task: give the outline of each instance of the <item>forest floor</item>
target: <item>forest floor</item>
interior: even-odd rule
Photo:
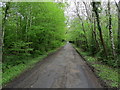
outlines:
[[[84,60],[82,58],[76,51],[69,42],[68,44],[67,44],[57,52],[49,56],[44,60],[40,62],[33,68],[24,74],[22,75],[18,78],[14,80],[8,84],[7,83],[6,88],[10,87],[11,88],[98,88],[102,87],[99,81],[92,71],[88,66]]]

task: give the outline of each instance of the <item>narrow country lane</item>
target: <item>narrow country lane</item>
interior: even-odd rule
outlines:
[[[68,43],[60,50],[54,54],[46,58],[46,60],[41,64],[36,67],[35,67],[23,76],[20,77],[16,80],[8,84],[6,87],[21,88],[100,88],[101,86],[98,80],[90,69],[85,62],[76,51],[72,46],[70,43]]]

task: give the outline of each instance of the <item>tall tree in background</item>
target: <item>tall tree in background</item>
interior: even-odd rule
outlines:
[[[84,32],[85,39],[86,41],[85,40],[86,44],[86,48],[88,48],[88,43],[86,35],[85,26],[84,28],[84,23],[79,13],[79,2],[74,2],[75,3],[76,13],[77,17],[78,16],[79,20],[81,23],[83,32]]]
[[[99,9],[97,8],[100,8],[100,4],[102,3],[98,2],[93,2],[95,1],[92,2],[93,10],[95,12],[97,24],[99,32],[101,43],[103,47],[104,52],[107,59],[107,52],[106,48],[103,37],[100,23],[99,16]]]
[[[12,62],[12,60],[16,63],[18,61],[25,62],[20,60],[20,59],[26,57],[33,57],[38,55],[42,55],[49,51],[54,49],[58,47],[62,44],[64,38],[65,26],[65,22],[64,24],[65,19],[64,15],[64,11],[61,4],[57,3],[49,2],[43,2],[35,3],[37,2],[32,3],[28,2],[19,2],[21,3],[16,2],[12,2],[9,4],[10,3],[6,3],[3,7],[4,16],[3,17],[3,29],[5,33],[4,42],[4,49],[3,54],[4,52],[3,58],[4,56],[4,61],[9,59],[6,58],[9,57],[14,58],[10,61]],[[16,58],[17,58],[16,61],[14,61],[15,59]]]
[[[88,55],[95,56],[93,57],[98,57],[98,60],[108,65],[115,67],[117,67],[117,53],[115,53],[119,50],[116,48],[118,44],[120,41],[118,41],[120,38],[118,38],[118,37],[120,30],[120,29],[118,29],[120,26],[118,22],[116,22],[118,18],[116,15],[117,14],[116,10],[118,8],[118,4],[116,1],[116,5],[115,7],[115,3],[113,3],[109,1],[110,2],[94,2],[92,5],[92,2],[79,2],[79,9],[78,7],[79,14],[82,19],[84,26],[85,33],[84,34],[82,25],[79,24],[79,20],[81,23],[81,21],[77,16],[76,12],[75,11],[75,16],[72,21],[71,19],[69,35],[70,41],[71,41],[77,46],[88,53]],[[85,49],[86,44],[85,41],[86,41],[84,36],[86,36],[88,43],[89,49],[88,47],[86,51]],[[76,43],[73,42],[78,42],[81,44],[77,45],[76,44]],[[118,15],[120,15],[119,13]],[[117,5],[117,8],[116,7]],[[74,10],[73,11],[74,13]],[[116,27],[117,26],[119,27]]]
[[[90,28],[92,35],[91,42],[92,44],[90,48],[91,48],[93,56],[98,50],[99,52],[100,47],[99,49],[99,44],[97,39],[96,36],[96,20],[94,19],[96,19],[94,11],[93,13],[91,9],[91,11],[87,8],[90,8],[90,6],[88,6],[86,2],[83,1],[83,3],[85,7],[86,12],[88,20],[89,20],[90,26],[92,28]],[[90,12],[89,13],[89,11],[90,11]]]
[[[4,41],[4,35],[5,29],[5,25],[8,13],[8,11],[10,7],[10,2],[8,2],[3,5],[4,6],[5,4],[5,7],[2,8],[4,12],[3,11],[2,18],[3,16],[2,25],[2,36]],[[4,42],[2,40],[2,44],[4,47]]]
[[[118,52],[120,55],[120,0],[119,0],[118,5]]]
[[[110,0],[108,0],[108,9],[109,21],[109,33],[111,44],[112,49],[112,53],[114,57],[116,56],[115,49],[114,41],[112,28],[112,20],[111,13]]]

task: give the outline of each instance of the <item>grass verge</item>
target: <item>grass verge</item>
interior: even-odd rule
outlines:
[[[105,65],[98,61],[97,57],[87,56],[90,54],[88,52],[84,52],[82,49],[78,48],[74,45],[73,45],[75,49],[79,52],[80,56],[81,54],[82,56],[86,61],[93,69],[95,73],[99,78],[101,80],[108,86],[106,87],[118,88],[118,84],[120,83],[118,76],[119,78],[120,74],[118,74],[118,69],[110,67],[106,65]]]
[[[53,53],[59,49],[59,48],[52,50],[48,52],[44,55],[42,55],[38,57],[29,59],[30,60],[24,60],[27,61],[25,64],[22,63],[15,66],[11,67],[7,69],[6,69],[4,73],[2,73],[2,86],[3,86],[18,76],[23,72],[26,71],[26,70],[31,68],[35,66],[35,64],[41,61],[42,60],[44,60],[42,59],[46,57],[50,54]],[[65,45],[63,43],[63,45],[61,47]]]

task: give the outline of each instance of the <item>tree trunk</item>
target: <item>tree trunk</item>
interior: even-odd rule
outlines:
[[[111,9],[110,5],[110,1],[108,0],[108,9],[109,21],[109,33],[111,44],[112,49],[112,53],[114,57],[116,56],[115,49],[114,41],[112,28],[112,20],[110,11]]]
[[[95,45],[91,48],[93,48],[92,50],[93,56],[95,52],[99,50],[99,44],[96,37],[96,25],[95,16],[93,12],[92,15],[90,15],[87,8],[87,4],[83,1],[84,6],[85,6],[87,17],[89,20],[91,24],[90,25],[92,32],[92,43],[93,41],[92,45]],[[94,43],[94,41],[95,41],[95,42]],[[96,49],[96,47],[97,47],[97,48]]]
[[[28,34],[27,36],[28,28],[28,16],[26,16],[26,40],[24,41],[28,41]]]
[[[10,6],[10,2],[7,2],[6,5],[5,11],[4,12],[5,14],[2,21],[2,38],[1,42],[2,40],[1,45],[4,46],[4,37],[5,27],[6,19],[8,12],[8,11],[10,7],[9,4]]]
[[[79,14],[79,12],[78,8],[79,8],[76,4],[76,2],[74,2],[76,7],[76,11],[78,12],[76,12],[79,19],[82,23],[83,32],[84,32],[85,36],[86,46],[86,50],[88,47],[88,43],[85,30],[83,21]]]
[[[93,10],[95,12],[97,23],[98,28],[100,37],[101,43],[103,47],[104,52],[107,59],[107,54],[106,47],[104,42],[101,28],[100,23],[98,10],[98,7],[96,7],[96,2],[92,2]]]
[[[19,32],[18,28],[19,30],[18,25],[19,27],[18,20],[18,16],[16,11],[16,43],[19,39],[18,38],[18,30]]]
[[[120,0],[118,3],[118,52],[120,55]]]
[[[93,31],[94,37],[96,44],[96,51],[99,51],[100,47],[97,39],[96,30],[96,19],[94,15],[94,12],[93,14],[93,24],[94,22]]]
[[[85,35],[86,47],[87,49],[88,47],[88,43],[86,35],[86,31],[85,30],[83,21],[80,16],[79,14],[76,15],[80,18],[79,19],[82,23],[82,28]]]
[[[2,26],[1,33],[2,31],[1,36],[1,44],[0,42],[1,47],[0,45],[1,50],[3,50],[1,53],[2,57],[1,57],[4,62],[3,56],[4,52],[3,54],[4,50],[4,39],[5,27],[6,20],[9,8],[10,8],[10,2],[7,2],[6,5],[4,13],[5,13],[5,14],[2,21]]]

